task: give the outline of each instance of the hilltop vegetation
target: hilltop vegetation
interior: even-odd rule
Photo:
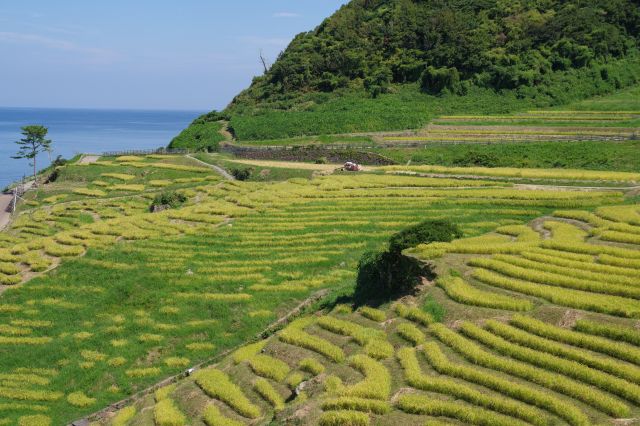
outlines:
[[[209,113],[197,118],[185,129],[171,141],[168,147],[172,149],[187,149],[199,151],[216,151],[219,143],[225,139],[221,131],[223,127],[219,120],[218,115]]]
[[[556,1],[447,0],[432,2],[409,0],[353,0],[312,31],[298,35],[263,76],[256,77],[250,87],[238,95],[220,116],[230,120],[230,128],[240,140],[281,138],[310,135],[419,128],[436,115],[458,113],[505,113],[528,108],[562,104],[575,100],[609,92],[639,81],[640,63],[637,58],[640,13],[635,2],[627,0],[585,2],[580,0]]]
[[[313,31],[298,35],[263,77],[256,79],[251,87],[234,101],[232,109],[262,103],[270,103],[275,107],[290,107],[287,101],[309,92],[328,92],[347,87],[366,89],[373,97],[388,90],[390,83],[418,83],[424,92],[437,95],[444,91],[463,94],[470,85],[494,89],[519,89],[521,94],[527,96],[537,91],[544,95],[544,85],[548,83],[554,71],[565,71],[583,68],[612,59],[624,57],[637,49],[640,29],[640,13],[635,2],[626,0],[556,1],[449,0],[430,2],[410,0],[353,0]]]

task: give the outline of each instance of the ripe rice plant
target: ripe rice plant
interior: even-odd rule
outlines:
[[[238,349],[232,354],[232,358],[235,364],[238,364],[244,361],[249,359],[262,351],[268,342],[269,341],[265,339],[255,343],[246,345]]]
[[[428,397],[416,395],[402,395],[396,403],[397,407],[403,411],[412,414],[417,414],[428,415],[436,417],[447,417],[454,418],[466,424],[485,426],[523,426],[529,423],[511,417],[493,413],[492,411],[462,404],[455,402],[432,399]]]
[[[322,414],[319,420],[319,426],[343,426],[347,425],[352,426],[367,426],[371,423],[368,415],[357,411],[347,410],[338,410],[336,411],[327,411]]]
[[[599,255],[597,256],[606,255],[627,259],[631,259],[637,262],[640,258],[640,250],[635,250],[605,245],[599,245],[584,243],[575,243],[552,240],[546,240],[541,243],[541,247],[546,248],[582,254]]]
[[[416,307],[410,307],[406,305],[399,303],[395,303],[393,306],[393,310],[401,317],[412,321],[420,324],[424,326],[427,326],[435,322],[432,316],[428,313],[423,311]]]
[[[593,263],[593,257],[589,257],[585,260],[574,260],[563,258],[553,255],[546,254],[542,251],[521,252],[522,257],[529,260],[550,265],[555,265],[571,269],[573,273],[580,272],[592,272],[603,275],[597,275],[598,279],[602,276],[610,276],[615,277],[619,276],[640,278],[640,271],[629,268]],[[601,258],[597,259],[602,262]]]
[[[117,184],[111,186],[107,188],[108,190],[117,191],[141,192],[145,190],[145,186],[140,184]]]
[[[248,418],[255,419],[261,416],[259,408],[252,403],[244,394],[240,388],[229,379],[228,375],[219,370],[213,369],[199,370],[194,376],[196,384],[209,396],[219,400],[227,404],[239,414]]]
[[[640,182],[640,173],[614,172],[581,170],[559,169],[537,169],[515,168],[496,168],[474,167],[454,167],[432,166],[425,165],[423,166],[391,166],[383,168],[389,171],[411,171],[421,173],[432,173],[462,175],[472,175],[527,179],[564,180],[630,182]]]
[[[565,242],[582,242],[589,235],[584,231],[578,227],[571,224],[566,223],[557,221],[545,221],[544,224],[544,228],[552,232],[552,238],[558,240]]]
[[[24,384],[35,385],[40,385],[42,386],[50,384],[50,379],[36,374],[14,373],[9,373],[7,374],[0,374],[0,380],[8,382],[16,382]]]
[[[614,340],[628,343],[640,347],[640,335],[635,329],[618,325],[597,322],[586,320],[577,320],[574,330],[584,333],[605,337]]]
[[[154,410],[154,418],[156,426],[182,426],[186,424],[186,419],[185,417],[176,406],[172,399],[166,398],[156,403]]]
[[[486,346],[501,354],[542,368],[546,370],[555,372],[595,386],[626,399],[636,404],[640,403],[640,386],[583,365],[578,362],[564,359],[560,357],[514,344],[471,323],[465,321],[460,330],[469,337],[482,343]]]
[[[86,407],[91,406],[95,404],[96,400],[95,398],[91,398],[87,396],[82,392],[74,392],[67,395],[67,401],[72,405],[79,407]]]
[[[365,355],[360,354],[352,356],[349,360],[349,365],[362,373],[365,378],[358,383],[348,386],[339,386],[336,393],[340,396],[355,397],[373,399],[388,400],[391,389],[391,377],[387,368],[379,362]]]
[[[30,415],[22,416],[18,419],[18,426],[50,426],[52,423],[51,418],[45,415],[39,414],[34,415]],[[6,424],[11,424],[9,423],[3,423]]]
[[[166,187],[171,185],[173,183],[169,180],[150,180],[149,183],[150,186],[158,188]]]
[[[217,406],[212,403],[206,406],[203,415],[203,420],[207,426],[244,426],[244,423],[229,418],[224,416],[220,411]]]
[[[579,274],[580,278],[575,278],[566,274],[570,272],[562,268],[530,261],[511,256],[496,256],[492,259],[480,258],[472,259],[468,264],[497,272],[504,275],[526,281],[566,288],[633,298],[640,298],[640,285],[635,287],[624,284],[611,283],[611,279],[607,277],[603,280],[599,280],[588,273]],[[585,275],[592,276],[592,280],[584,279]]]
[[[508,235],[516,238],[516,241],[523,242],[536,242],[540,241],[540,234],[529,227],[525,225],[505,225],[507,226],[502,226],[495,229],[496,233]]]
[[[154,376],[158,376],[161,372],[160,368],[154,367],[149,367],[147,368],[138,368],[126,370],[125,373],[128,377],[135,378]]]
[[[640,349],[631,345],[606,338],[564,329],[546,323],[532,318],[521,316],[514,316],[510,322],[513,325],[534,334],[564,343],[602,353],[640,366]]]
[[[0,284],[7,285],[12,285],[19,284],[22,280],[23,279],[19,276],[15,275],[10,275],[0,274]]]
[[[101,176],[104,177],[110,178],[122,181],[129,181],[135,179],[136,177],[135,175],[120,173],[102,173]]]
[[[186,367],[190,364],[190,360],[188,358],[182,357],[168,357],[163,360],[163,361],[167,366],[172,367]]]
[[[190,343],[186,345],[185,344],[185,348],[191,351],[212,351],[215,349],[215,345],[214,345],[210,343],[194,342],[195,343]]]
[[[415,349],[411,348],[404,348],[398,351],[398,359],[405,372],[405,378],[411,386],[421,390],[445,394],[498,412],[506,415],[516,417],[533,424],[542,426],[549,423],[549,418],[539,410],[521,403],[499,395],[494,395],[485,393],[449,378],[425,375],[422,371],[418,362]]]
[[[604,231],[599,233],[599,235],[602,240],[621,243],[632,244],[640,244],[640,234],[632,234],[624,232],[612,231]]]
[[[484,386],[497,392],[531,405],[548,411],[567,421],[570,425],[586,425],[590,424],[588,417],[574,405],[560,399],[553,395],[530,386],[512,381],[490,370],[481,370],[476,367],[463,364],[455,364],[449,361],[435,342],[428,342],[423,347],[423,352],[430,364],[437,372],[461,379]]]
[[[0,386],[0,397],[10,399],[28,401],[55,401],[60,399],[65,395],[61,392],[57,392],[44,390],[20,389],[21,388],[4,387]]]
[[[510,310],[517,311],[527,311],[532,309],[533,305],[530,301],[524,300],[493,292],[483,291],[470,285],[460,277],[446,276],[437,279],[436,284],[444,290],[447,295],[455,301],[459,303],[489,308]]]
[[[539,385],[577,399],[601,411],[614,416],[627,416],[630,410],[627,405],[605,393],[556,373],[552,373],[525,363],[498,356],[482,349],[476,344],[439,324],[434,324],[429,328],[437,338],[473,363],[509,374],[530,381]]]
[[[360,345],[365,345],[370,341],[374,339],[382,340],[386,337],[383,331],[371,328],[361,326],[358,324],[348,321],[341,320],[331,316],[324,316],[319,318],[317,324],[321,327],[332,332],[343,335],[350,336]]]
[[[325,356],[335,362],[342,362],[346,358],[342,349],[323,339],[306,333],[303,329],[310,325],[315,321],[311,318],[304,318],[293,322],[286,328],[279,333],[279,339],[286,343],[305,348]]]
[[[392,357],[395,351],[393,346],[385,339],[370,339],[366,344],[364,348],[365,354],[375,359],[380,360],[386,359]]]
[[[165,163],[154,163],[144,164],[143,162],[143,167],[151,167],[156,168],[173,170],[180,171],[202,173],[212,173],[212,170],[207,168],[192,166],[181,165],[177,164]]]
[[[305,375],[299,372],[293,372],[286,378],[285,383],[291,390],[295,390],[300,383],[302,383],[305,379]]]
[[[211,293],[176,293],[173,295],[181,299],[192,300],[222,301],[227,302],[242,302],[250,300],[252,297],[252,295],[244,293],[233,294]]]
[[[402,337],[413,344],[415,346],[422,344],[425,340],[425,336],[423,332],[419,328],[412,324],[408,323],[400,323],[396,328],[396,332]]]
[[[39,337],[14,337],[0,336],[0,345],[43,345],[48,343],[53,340],[52,338],[47,336]]]
[[[261,354],[257,354],[249,358],[248,361],[250,367],[256,375],[272,379],[277,382],[282,382],[290,371],[289,366],[284,362],[276,358]]]
[[[122,162],[136,162],[140,160],[140,157],[130,155],[126,155],[124,156],[120,156],[115,158],[115,161]]]
[[[605,254],[600,254],[597,259],[599,263],[603,264],[632,269],[640,269],[640,259],[632,259],[626,258]]]
[[[542,298],[558,305],[619,316],[636,318],[640,318],[640,304],[633,300],[615,296],[596,294],[584,291],[544,285],[521,280],[508,278],[484,269],[477,269],[473,271],[472,277],[486,284],[525,294]]]
[[[378,414],[382,415],[391,411],[391,407],[389,403],[384,401],[354,397],[338,397],[336,398],[329,398],[323,401],[321,405],[322,409],[326,411],[337,410],[344,410]]]
[[[365,306],[358,309],[358,311],[361,315],[367,318],[377,322],[382,322],[386,320],[386,314],[384,311],[377,309]]]
[[[299,362],[298,367],[303,371],[305,371],[315,376],[320,374],[325,371],[325,367],[321,363],[313,358],[304,358]]]
[[[254,384],[254,390],[264,398],[268,402],[273,406],[276,411],[282,410],[284,408],[285,402],[281,395],[278,392],[266,379],[261,378],[256,380]]]
[[[490,320],[486,322],[486,328],[493,333],[509,341],[535,350],[552,354],[563,358],[572,360],[584,365],[606,372],[619,377],[627,381],[634,382],[640,385],[640,368],[608,358],[597,356],[593,356],[590,352],[578,349],[544,338],[539,337],[516,328],[497,321]]]
[[[633,225],[640,226],[640,206],[636,205],[623,205],[621,206],[603,206],[596,209],[596,215],[615,222],[621,222]]]
[[[136,410],[134,406],[128,406],[118,411],[116,415],[111,420],[110,426],[126,426],[131,419],[135,416]]]
[[[74,195],[75,194],[82,195],[93,197],[103,197],[107,195],[104,191],[98,189],[78,188],[73,190]]]

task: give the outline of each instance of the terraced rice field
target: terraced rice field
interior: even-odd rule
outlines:
[[[307,296],[325,288],[347,291],[352,287],[357,260],[364,251],[378,248],[391,233],[427,218],[455,218],[468,236],[477,236],[501,226],[512,226],[558,209],[591,208],[622,203],[623,193],[609,191],[571,192],[514,189],[509,182],[382,175],[330,176],[273,183],[229,182],[183,158],[124,158],[102,160],[92,165],[72,165],[61,171],[59,182],[33,193],[9,231],[1,235],[0,250],[3,291],[0,307],[0,347],[2,372],[8,375],[0,387],[1,414],[6,423],[36,421],[61,424],[88,414],[162,379],[241,345]],[[150,214],[149,202],[160,190],[181,190],[189,199],[181,208]],[[153,412],[193,415],[178,402],[156,397],[159,407]],[[255,384],[261,396],[280,406],[273,382],[261,381]],[[392,346],[361,341],[369,356],[394,355]],[[251,371],[261,371],[272,363],[264,357],[253,361]],[[286,367],[282,367],[264,380],[282,379]],[[104,191],[104,195],[84,195],[77,190]],[[303,329],[289,333],[293,342],[299,340]],[[363,369],[372,365],[367,358],[357,358]],[[208,415],[215,419],[215,408],[207,408]],[[338,360],[341,352],[328,350]]]
[[[519,422],[558,418],[577,423],[636,413],[633,382],[627,375],[636,361],[602,358],[589,347],[566,348],[579,360],[592,360],[566,388],[543,389],[569,369],[545,373],[541,382],[532,381],[532,371],[543,371],[549,364],[527,367],[513,377],[497,370],[488,376],[504,380],[488,394],[477,386],[489,386],[457,375],[451,394],[419,378],[433,373],[424,359],[426,345],[437,345],[454,365],[470,365],[445,339],[463,335],[446,322],[448,317],[473,321],[493,311],[506,316],[512,309],[551,323],[569,307],[613,317],[625,327],[617,330],[635,345],[629,318],[636,318],[634,270],[623,262],[635,259],[635,246],[625,236],[638,227],[635,206],[625,204],[625,193],[616,190],[570,191],[518,188],[508,181],[385,174],[335,175],[268,183],[224,181],[213,171],[182,157],[102,159],[92,165],[70,165],[60,171],[59,181],[31,194],[11,228],[0,236],[0,422],[7,424],[66,424],[202,362],[216,363],[216,369],[203,369],[187,380],[148,396],[103,422],[116,425],[232,424],[292,416],[301,418],[300,423],[340,424],[345,418],[357,425],[379,420],[386,424],[423,423],[429,416]],[[326,288],[338,295],[352,290],[357,262],[363,252],[380,248],[390,235],[407,226],[429,218],[450,218],[461,226],[469,240],[415,250],[433,255],[442,268],[459,269],[459,274],[427,291],[448,309],[444,324],[436,324],[418,298],[382,310],[364,309],[355,314],[343,306],[327,317],[302,317],[275,336],[225,358],[225,352],[240,347],[304,299]],[[524,269],[517,262],[538,262],[520,255],[526,252],[548,254],[569,252],[565,260],[587,264],[586,255],[598,260],[609,273],[586,268],[579,282],[558,279],[556,270],[543,273],[544,284],[526,275],[516,278],[523,287],[505,290],[506,285],[481,283],[468,269],[476,262],[495,262],[476,268],[502,278],[501,266]],[[149,204],[158,191],[179,190],[189,198],[182,207],[151,214]],[[460,261],[457,247],[498,248],[493,257]],[[587,221],[603,244],[586,241],[589,233],[557,220],[573,215]],[[548,391],[575,407],[570,420],[541,395]],[[534,396],[500,395],[503,381],[511,381]],[[576,307],[566,302],[567,294],[608,307],[597,310],[589,303]],[[536,231],[522,224],[560,210]],[[471,322],[463,337],[485,344]],[[633,184],[633,179],[603,172],[601,178]],[[493,356],[505,357],[498,347],[486,346]],[[304,393],[292,398],[292,391],[304,382]],[[453,404],[447,395],[467,401],[463,405]],[[589,376],[591,369],[601,366],[605,372]],[[481,298],[486,305],[468,310]],[[487,360],[486,371],[498,368]]]
[[[640,271],[640,245],[602,238],[602,233],[626,231],[637,235],[640,224],[639,204],[584,210],[561,210],[534,220],[528,225],[507,225],[487,234],[443,244],[435,243],[408,250],[408,254],[436,264],[439,280],[424,287],[421,294],[378,308],[363,307],[353,312],[351,306],[339,305],[330,312],[300,318],[272,337],[240,348],[212,368],[204,369],[131,405],[103,424],[173,424],[171,418],[194,424],[254,424],[270,421],[289,424],[352,425],[383,424],[429,425],[452,424],[495,425],[609,424],[615,419],[634,419],[640,414],[640,341],[637,284]],[[425,294],[441,303],[448,312],[441,323],[423,307]],[[117,423],[126,416],[128,423]]]
[[[425,128],[412,135],[386,135],[383,139],[387,142],[402,144],[422,142],[429,143],[500,143],[593,141],[617,142],[635,139],[640,135],[640,110],[638,110],[638,88],[633,88],[611,95],[592,99],[565,106],[565,109],[534,110],[508,115],[467,115],[441,116]]]

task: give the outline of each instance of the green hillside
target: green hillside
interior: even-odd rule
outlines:
[[[353,0],[312,31],[298,35],[264,75],[255,78],[251,86],[236,97],[221,116],[230,119],[230,126],[240,140],[282,138],[306,135],[420,128],[438,114],[467,113],[503,113],[565,103],[618,89],[638,81],[640,70],[637,54],[640,14],[637,2],[629,0],[563,1],[442,0],[438,1],[394,0]]]

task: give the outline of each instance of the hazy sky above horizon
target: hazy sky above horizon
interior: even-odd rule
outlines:
[[[263,73],[259,58],[260,50],[272,62],[296,34],[313,29],[348,0],[238,0],[234,1],[190,0],[114,0],[106,2],[79,0],[22,0],[0,3],[0,106],[27,107],[167,109],[206,110],[223,108],[235,94],[250,84],[252,77]]]

